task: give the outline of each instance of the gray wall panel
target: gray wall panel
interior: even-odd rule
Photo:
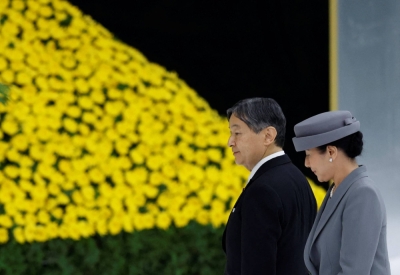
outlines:
[[[392,258],[400,257],[400,238],[398,233],[400,229],[400,1],[386,0],[339,0],[339,7],[339,68],[339,84],[338,99],[339,109],[348,109],[361,121],[361,129],[365,136],[365,150],[359,159],[359,163],[367,166],[370,175],[376,183],[384,196],[388,213],[389,253]]]

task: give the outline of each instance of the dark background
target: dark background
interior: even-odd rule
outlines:
[[[142,52],[149,60],[174,71],[203,97],[223,116],[226,110],[241,99],[251,97],[272,97],[280,104],[287,119],[287,138],[284,149],[302,172],[317,182],[315,176],[303,166],[304,153],[296,153],[291,140],[294,135],[293,126],[300,121],[318,113],[329,110],[328,31],[328,1],[313,0],[307,1],[234,1],[148,0],[112,0],[99,0],[95,1],[81,0],[70,0],[70,2],[108,29],[118,38]]]

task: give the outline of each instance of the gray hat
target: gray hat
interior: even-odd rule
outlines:
[[[335,141],[359,131],[360,127],[360,122],[355,119],[349,111],[332,111],[319,114],[309,118],[295,125],[294,130],[296,137],[292,138],[296,151],[302,151],[324,145],[329,143]]]

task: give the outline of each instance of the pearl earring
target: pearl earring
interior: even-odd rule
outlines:
[[[332,162],[333,161],[331,157],[329,160],[329,162]]]

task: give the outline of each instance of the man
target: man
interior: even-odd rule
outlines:
[[[271,98],[252,98],[240,101],[226,111],[229,120],[230,136],[228,144],[232,149],[237,164],[245,166],[251,172],[247,184],[231,212],[223,237],[223,248],[226,254],[226,260],[225,275],[232,275],[240,274],[245,275],[292,275],[308,273],[303,260],[304,247],[315,218],[317,209],[315,199],[311,189],[303,174],[294,166],[289,158],[282,149],[284,144],[286,120],[279,105]]]

